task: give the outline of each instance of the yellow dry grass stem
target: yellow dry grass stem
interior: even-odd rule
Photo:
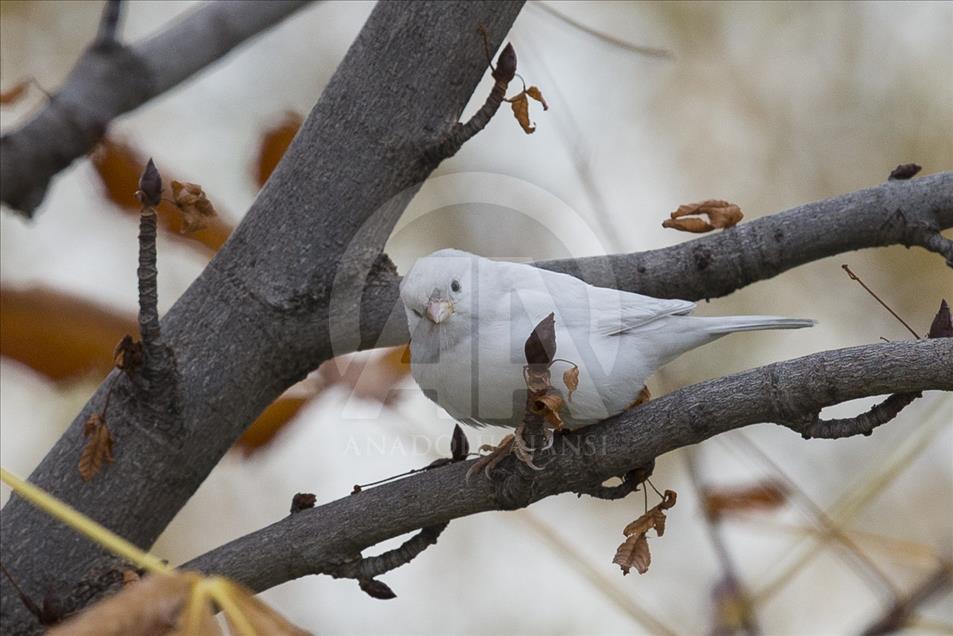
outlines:
[[[143,569],[155,574],[171,574],[175,570],[157,557],[142,550],[46,492],[0,467],[0,479],[9,486],[20,496],[47,513],[108,550]]]

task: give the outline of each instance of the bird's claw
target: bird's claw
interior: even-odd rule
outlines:
[[[498,464],[509,455],[515,455],[518,460],[534,471],[540,471],[544,469],[533,462],[535,453],[547,450],[553,446],[554,438],[552,431],[548,428],[544,428],[545,444],[540,448],[532,447],[528,445],[523,437],[524,424],[520,424],[515,433],[506,435],[497,446],[487,445],[482,445],[479,450],[488,452],[488,454],[476,460],[468,470],[465,479],[466,483],[470,482],[471,477],[482,471],[487,480],[491,480],[493,471]]]

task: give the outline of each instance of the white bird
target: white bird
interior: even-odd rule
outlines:
[[[771,316],[689,317],[696,304],[690,301],[662,299],[587,284],[578,278],[522,264],[494,261],[458,250],[444,249],[418,260],[402,282],[400,292],[409,324],[412,375],[425,394],[461,423],[517,427],[523,419],[526,397],[524,343],[537,324],[550,313],[555,313],[556,356],[564,362],[555,362],[552,369],[579,367],[578,387],[566,401],[563,419],[569,428],[578,428],[619,413],[632,406],[652,372],[681,354],[733,332],[768,329],[789,329],[813,326],[815,321]],[[553,372],[552,384],[566,394],[562,373]]]

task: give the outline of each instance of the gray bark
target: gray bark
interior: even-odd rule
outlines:
[[[488,28],[491,47],[497,48],[521,8],[522,2],[461,2],[379,3],[271,178],[225,246],[161,321],[163,340],[175,353],[182,402],[176,412],[155,413],[139,400],[128,379],[114,370],[29,479],[143,548],[148,548],[250,422],[287,387],[304,377],[318,362],[342,352],[332,347],[332,329],[358,321],[362,283],[407,202],[441,158],[426,151],[439,143],[457,120],[487,68],[479,26]],[[101,591],[100,577],[115,561],[104,552],[14,496],[4,509],[1,521],[3,562],[27,592],[40,599],[48,589],[85,593],[76,605]],[[86,484],[76,469],[83,443],[82,426],[88,416],[102,409],[106,390],[115,383],[107,416],[115,441],[115,462]],[[4,580],[2,602],[5,633],[35,630],[35,623]]]
[[[471,463],[453,464],[361,492],[291,516],[220,547],[181,567],[229,576],[258,591],[301,576],[333,570],[339,562],[379,542],[413,530],[481,512],[517,508],[555,494],[578,491],[648,463],[665,452],[700,442],[724,431],[762,422],[777,422],[800,432],[799,423],[825,406],[894,391],[953,390],[953,337],[922,341],[878,344],[822,352],[685,387],[600,423],[557,439],[554,456],[546,456],[545,469],[527,481],[521,471],[508,472],[500,482],[490,482],[480,476],[465,486],[464,477]]]
[[[106,7],[99,35],[94,43],[82,56],[61,87],[38,113],[22,126],[0,138],[0,200],[29,217],[42,202],[51,179],[75,160],[84,156],[101,138],[112,120],[167,91],[226,54],[247,39],[267,29],[308,4],[312,0],[270,0],[266,2],[248,2],[244,0],[218,0],[188,13],[155,35],[134,45],[122,46],[113,37],[118,17],[118,2],[111,0]]]

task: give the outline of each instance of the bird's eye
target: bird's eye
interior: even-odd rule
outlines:
[[[459,281],[455,280],[453,280],[451,284],[451,290],[455,293],[460,292],[461,288]]]

